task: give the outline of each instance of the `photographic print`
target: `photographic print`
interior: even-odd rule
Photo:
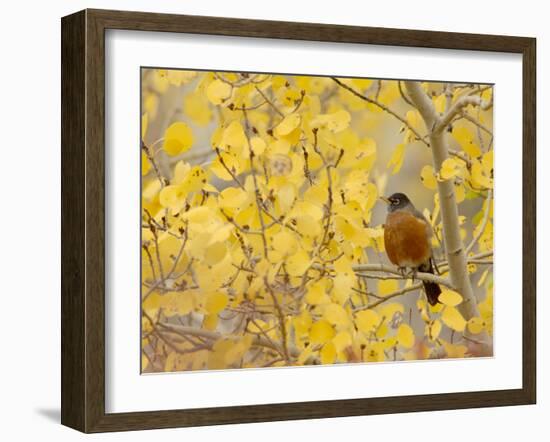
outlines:
[[[493,85],[369,78],[351,78],[270,73],[205,71],[144,67],[141,72],[141,373],[411,361],[493,356],[493,210],[494,194]]]

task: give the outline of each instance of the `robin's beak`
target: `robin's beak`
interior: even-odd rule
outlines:
[[[381,196],[380,199],[385,202],[385,203],[389,205],[390,203],[391,205],[391,202],[387,197],[383,196]]]

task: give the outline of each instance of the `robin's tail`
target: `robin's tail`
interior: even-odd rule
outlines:
[[[428,301],[430,305],[436,305],[438,302],[439,295],[441,292],[439,285],[433,282],[423,281],[425,291]],[[427,273],[434,273],[433,266],[431,258],[427,263],[421,266],[420,270]]]

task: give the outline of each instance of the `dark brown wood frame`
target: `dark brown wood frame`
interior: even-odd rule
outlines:
[[[113,431],[300,419],[528,404],[536,403],[536,77],[536,40],[532,38],[332,25],[98,10],[86,10],[62,18],[62,376],[62,399],[61,420],[63,424],[85,432]],[[105,199],[105,58],[105,29],[136,30],[300,40],[519,53],[523,59],[523,385],[521,389],[293,403],[109,414],[105,413],[105,305],[104,301]]]

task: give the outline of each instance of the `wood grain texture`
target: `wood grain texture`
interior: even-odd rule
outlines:
[[[84,242],[85,220],[84,184],[85,166],[84,154],[85,150],[85,58],[82,50],[85,39],[85,12],[80,12],[63,19],[62,34],[62,98],[62,119],[61,138],[62,142],[61,187],[62,195],[61,208],[62,255],[61,278],[62,282],[61,311],[62,326],[61,343],[62,362],[61,366],[62,384],[62,396],[61,419],[62,423],[80,429],[84,429],[85,409],[85,325],[85,258],[86,254]]]
[[[535,403],[536,391],[535,319],[536,315],[536,227],[535,78],[535,40],[531,38],[298,23],[97,10],[87,10],[62,18],[62,339],[62,423],[85,432],[114,431],[314,418],[527,404]],[[319,41],[521,53],[523,57],[523,174],[523,221],[523,388],[512,390],[492,391],[263,405],[111,414],[105,414],[105,146],[105,84],[104,33],[106,29],[118,29]]]

